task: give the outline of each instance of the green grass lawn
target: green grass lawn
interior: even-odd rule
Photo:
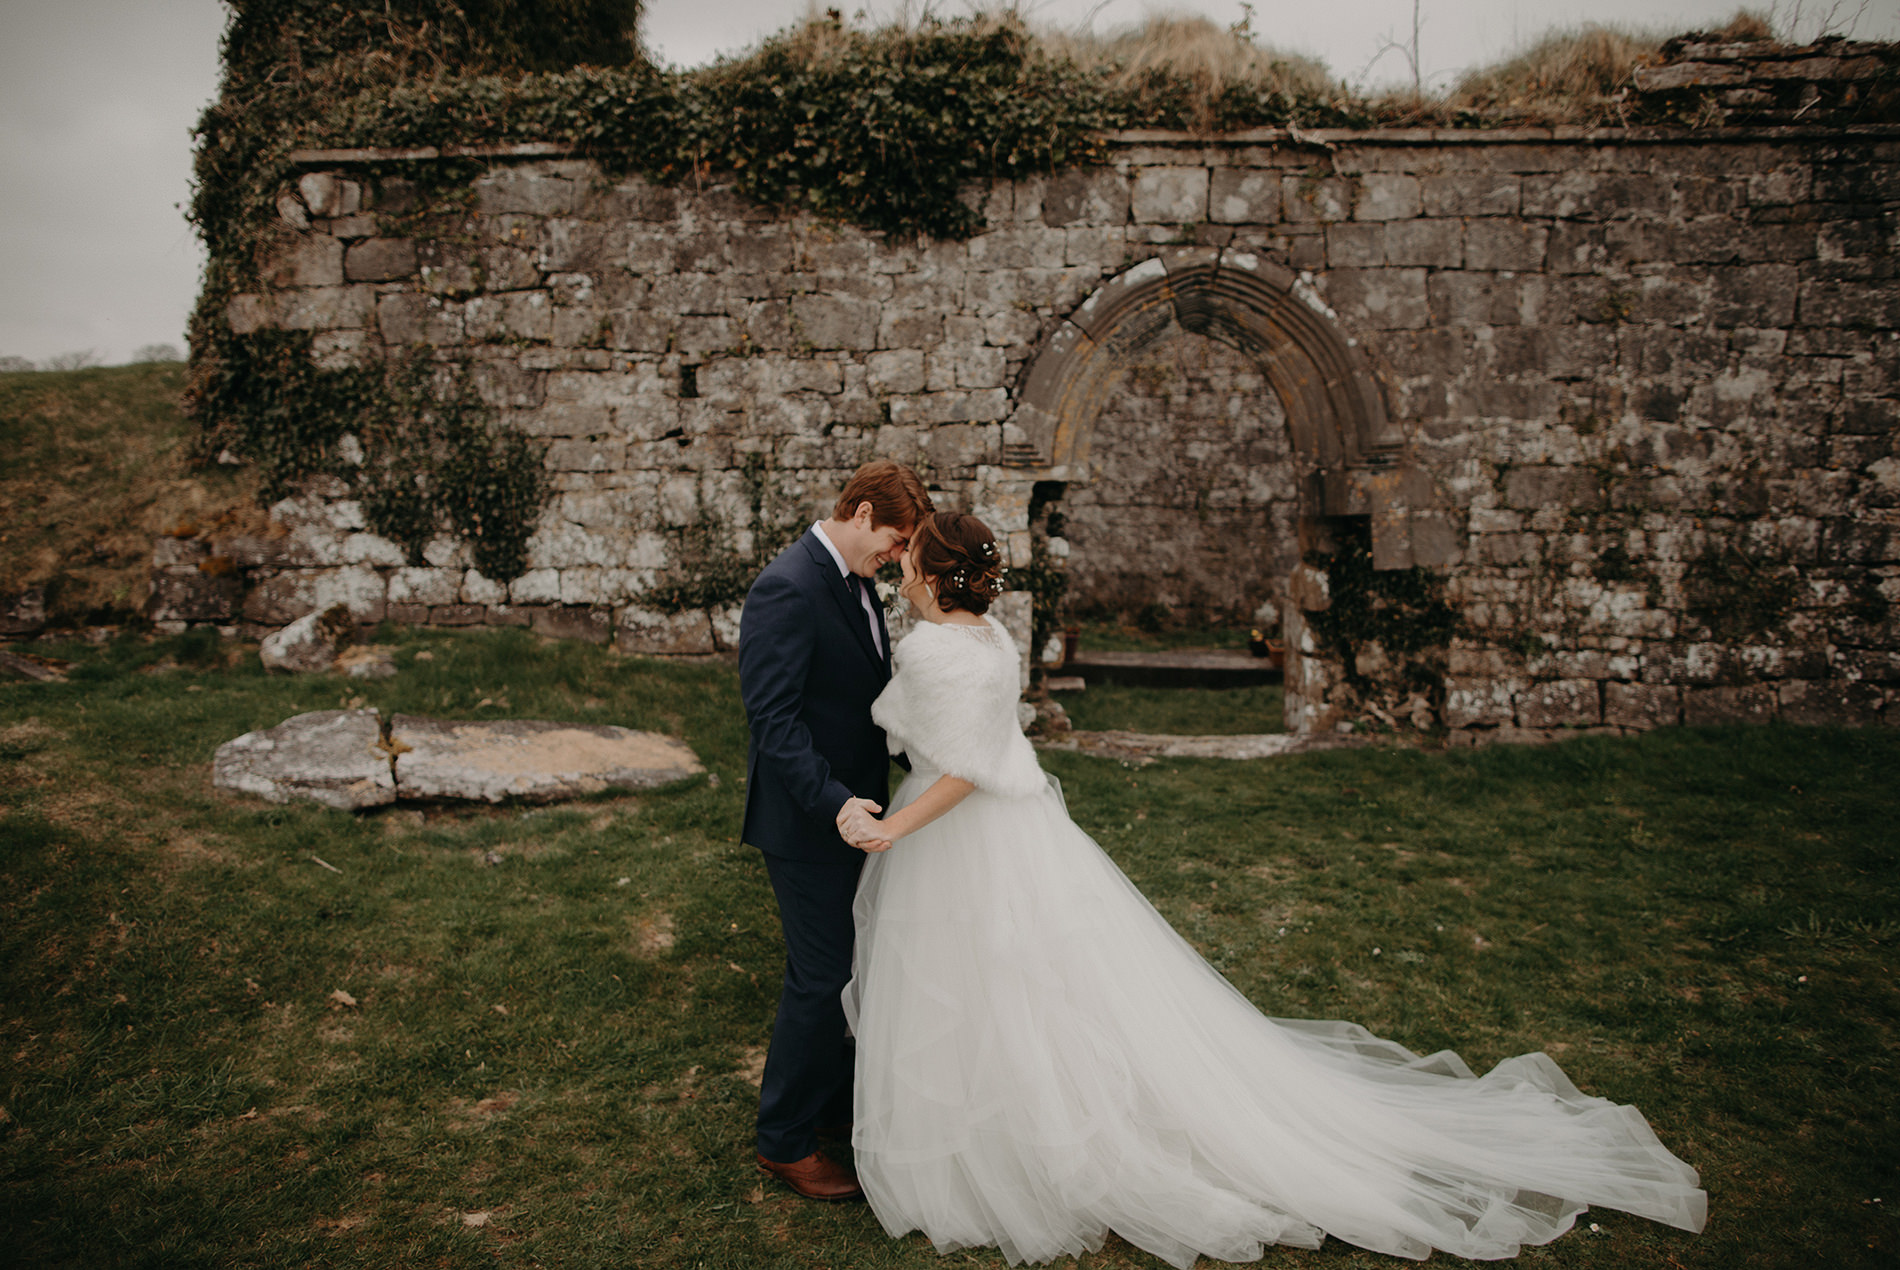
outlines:
[[[745,734],[733,673],[719,666],[669,665],[501,632],[395,634],[401,675],[379,684],[262,675],[252,649],[194,637],[35,649],[77,661],[69,684],[0,683],[0,1245],[21,1266],[932,1267],[944,1264],[919,1237],[887,1240],[866,1208],[800,1202],[752,1170],[750,1118],[781,965],[774,911],[758,856],[737,842]],[[1636,1104],[1710,1189],[1711,1227],[1696,1238],[1610,1212],[1521,1263],[1595,1268],[1890,1265],[1900,1196],[1894,1084],[1900,735],[1766,726],[1458,752],[1376,747],[1249,764],[1169,760],[1137,770],[1069,754],[1047,756],[1079,818],[1182,932],[1268,1013],[1353,1019],[1421,1051],[1453,1045],[1476,1067],[1543,1047],[1588,1091]],[[379,707],[466,718],[555,717],[655,728],[689,740],[711,774],[676,788],[542,809],[394,809],[362,816],[225,795],[209,787],[211,751],[229,736],[360,697]],[[1320,1252],[1274,1251],[1270,1265],[1391,1266],[1335,1242]],[[1088,1268],[1160,1264],[1113,1239]],[[950,1265],[1002,1266],[994,1251],[966,1251]]]

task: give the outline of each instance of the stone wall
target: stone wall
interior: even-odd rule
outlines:
[[[307,329],[331,364],[407,350],[464,362],[503,421],[541,440],[557,491],[531,544],[529,571],[505,584],[474,572],[460,544],[438,540],[420,568],[369,532],[345,482],[322,482],[274,508],[275,537],[160,545],[156,617],[272,625],[337,600],[371,621],[528,623],[645,652],[713,651],[734,639],[737,593],[705,611],[662,613],[646,597],[688,554],[716,549],[737,564],[821,511],[848,470],[876,454],[919,465],[944,500],[990,519],[1019,566],[1031,559],[1030,502],[1056,499],[1077,528],[1077,585],[1191,539],[1202,507],[1219,512],[1208,559],[1158,571],[1156,596],[1177,580],[1264,569],[1225,598],[1287,595],[1289,720],[1297,729],[1404,716],[1491,734],[1758,718],[1900,722],[1899,284],[1900,128],[1793,127],[1694,131],[1254,132],[1210,140],[1151,132],[1112,137],[1106,165],[973,192],[988,229],[966,243],[904,243],[748,205],[721,188],[662,189],[541,148],[492,158],[468,205],[432,237],[391,235],[417,223],[410,181],[362,174],[431,162],[433,153],[317,152],[279,200],[284,241],[270,289],[232,301],[232,329]],[[1451,640],[1398,657],[1364,634],[1351,658],[1325,637],[1332,577],[1298,560],[1333,545],[1364,524],[1380,569],[1423,569],[1461,623]],[[1200,384],[1177,401],[1147,369],[1209,339],[1223,345]],[[1112,515],[1118,491],[1145,491],[1142,515]]]
[[[1074,613],[1133,615],[1152,603],[1177,611],[1185,619],[1250,624],[1263,607],[1276,614],[1287,574],[1299,561],[1298,489],[1283,411],[1259,368],[1248,357],[1211,338],[1178,330],[1135,359],[1093,423],[1086,477],[1067,483],[1060,503],[1062,535],[1069,545],[1066,602]]]

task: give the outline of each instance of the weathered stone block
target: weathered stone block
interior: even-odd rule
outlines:
[[[1515,717],[1513,698],[1516,693],[1528,687],[1527,681],[1508,677],[1470,681],[1446,677],[1446,700],[1442,715],[1449,728],[1484,727],[1513,724]]]
[[[1613,220],[1642,215],[1661,216],[1669,211],[1670,189],[1664,179],[1646,174],[1575,169],[1563,172],[1527,175],[1522,179],[1520,213],[1525,216],[1591,220]]]
[[[722,275],[702,273],[681,273],[655,278],[652,282],[646,301],[653,311],[679,315],[724,315],[727,311],[728,280]]]
[[[502,604],[487,605],[484,611],[484,624],[492,626],[527,627],[531,625],[533,610]]]
[[[1820,681],[1796,679],[1780,683],[1778,690],[1779,716],[1785,722],[1809,726],[1862,726],[1877,722],[1887,695],[1876,684],[1838,681]]]
[[[457,602],[464,572],[460,569],[443,569],[405,566],[392,571],[388,579],[387,599],[393,603],[430,605],[444,605]]]
[[[1598,681],[1588,679],[1567,679],[1539,682],[1517,693],[1514,700],[1518,726],[1534,728],[1594,726],[1603,721]]]
[[[940,311],[894,310],[886,305],[881,315],[877,342],[879,347],[890,349],[927,349],[942,341],[944,317]]]
[[[1382,223],[1366,223],[1346,222],[1328,225],[1325,232],[1327,263],[1333,269],[1375,268],[1386,263],[1386,226]]]
[[[1533,509],[1551,506],[1593,511],[1604,506],[1605,496],[1592,470],[1578,468],[1545,467],[1517,467],[1505,475],[1504,496],[1507,506],[1525,509]]]
[[[815,349],[868,350],[876,347],[880,313],[877,303],[825,295],[800,295],[792,298],[790,311],[794,337]]]
[[[374,288],[367,286],[342,286],[282,292],[275,300],[275,324],[285,329],[314,331],[361,328],[368,325],[375,298]]]
[[[1046,181],[1042,197],[1042,215],[1047,224],[1058,226],[1089,225],[1107,226],[1126,224],[1129,218],[1130,194],[1128,179],[1117,172],[1079,167],[1056,174]]]
[[[1692,726],[1766,722],[1776,716],[1778,708],[1776,689],[1770,683],[1738,686],[1691,687],[1684,690],[1683,721]]]
[[[484,404],[505,409],[533,409],[545,400],[546,375],[523,366],[515,359],[478,361],[470,369],[470,380],[478,397]]]
[[[1712,282],[1708,317],[1716,327],[1782,327],[1793,323],[1798,292],[1798,276],[1794,265],[1764,264],[1745,267],[1713,269],[1708,272]]]
[[[377,303],[377,327],[384,343],[395,348],[420,343],[441,347],[461,344],[465,331],[460,306],[447,304],[438,296],[413,293],[400,293],[380,296]]]
[[[1465,263],[1471,269],[1509,271],[1534,271],[1543,268],[1549,231],[1541,225],[1532,225],[1501,219],[1476,219],[1465,226]]]
[[[1817,279],[1802,283],[1798,304],[1798,320],[1802,325],[1872,328],[1890,330],[1900,324],[1900,290],[1890,282],[1867,282],[1847,280]]]
[[[307,234],[298,236],[278,258],[267,276],[271,284],[278,287],[339,287],[344,281],[344,244],[334,237],[320,234]]]
[[[362,204],[362,187],[358,182],[343,179],[334,173],[309,173],[299,179],[298,190],[311,215],[320,218],[331,218],[349,216],[358,212]]]
[[[609,237],[603,227],[570,218],[555,218],[544,222],[533,260],[535,267],[543,272],[602,271]],[[722,254],[715,267],[722,267],[726,263]]]
[[[252,587],[244,596],[242,615],[247,622],[279,628],[307,614],[341,604],[349,608],[359,623],[368,624],[382,619],[386,602],[384,578],[376,569],[358,566],[292,570],[279,573]]]
[[[151,589],[146,605],[146,615],[154,621],[228,621],[237,614],[242,594],[242,578],[236,573],[212,574],[194,568],[155,571],[151,579]],[[43,602],[38,606],[36,623],[32,608],[16,603],[12,607],[12,618],[0,610],[0,634],[29,634],[37,632],[46,623]]]
[[[451,627],[465,627],[485,624],[486,614],[484,606],[460,603],[448,603],[433,606],[429,612],[429,623],[436,626]]]
[[[1427,299],[1426,270],[1411,268],[1387,268],[1383,269],[1334,270],[1324,280],[1328,302],[1341,313],[1377,329],[1419,328],[1429,324],[1431,315]]]
[[[1507,275],[1453,271],[1436,271],[1429,275],[1426,284],[1431,325],[1455,326],[1517,325],[1523,318],[1523,299],[1520,280]]]
[[[297,193],[289,190],[283,190],[277,196],[274,204],[280,218],[284,223],[297,230],[308,230],[310,222],[308,210]]]
[[[921,393],[925,386],[925,354],[912,348],[870,354],[866,361],[866,385],[875,395]]]
[[[1353,211],[1353,190],[1350,182],[1341,178],[1321,178],[1284,176],[1282,180],[1282,203],[1286,221],[1298,224],[1325,224],[1350,219]]]
[[[501,341],[511,339],[548,340],[552,333],[552,308],[547,291],[536,290],[474,297],[465,302],[463,314],[468,339],[476,341]]]
[[[1520,178],[1506,173],[1490,172],[1475,172],[1457,175],[1437,175],[1420,178],[1422,213],[1428,217],[1506,216],[1518,214],[1520,198]]]
[[[980,270],[1035,268],[1060,268],[1064,263],[1066,236],[1055,229],[1037,226],[997,230],[972,237],[966,244],[970,268]]]
[[[528,290],[539,286],[542,281],[541,271],[536,267],[534,256],[522,248],[511,246],[495,246],[481,252],[480,289],[493,293]]]
[[[712,356],[737,348],[740,343],[740,327],[732,318],[721,316],[684,316],[679,319],[674,332],[675,351],[688,358],[699,358]]]
[[[611,611],[605,608],[582,606],[551,606],[535,610],[531,620],[531,628],[538,634],[561,639],[573,639],[595,644],[607,644],[610,640],[612,629]]]
[[[404,279],[417,271],[417,254],[415,244],[410,239],[370,238],[351,244],[344,260],[344,272],[348,281],[377,282]]]
[[[1447,218],[1395,221],[1385,225],[1385,255],[1388,262],[1395,265],[1412,265],[1439,268],[1455,268],[1463,264],[1463,226],[1461,221]]]
[[[1358,194],[1353,210],[1354,219],[1364,221],[1404,220],[1419,216],[1422,209],[1422,196],[1419,178],[1408,174],[1384,172],[1367,172],[1361,177]]]
[[[579,209],[584,189],[575,181],[549,175],[537,164],[492,168],[474,183],[477,210],[486,215],[517,214],[548,215],[567,215]]]
[[[1676,725],[1681,719],[1681,689],[1671,685],[1612,682],[1604,683],[1604,723],[1637,730]]]
[[[605,315],[591,308],[573,308],[556,306],[553,310],[550,340],[557,348],[595,348],[603,345],[610,329]]]
[[[1241,224],[1245,223],[1262,224],[1279,221],[1281,212],[1281,178],[1278,171],[1221,167],[1213,170],[1210,183],[1209,219],[1216,223]]]
[[[636,606],[630,606],[616,611],[614,644],[620,652],[638,655],[706,655],[716,651],[711,620],[704,610],[696,610],[668,613]]]
[[[1148,167],[1136,172],[1131,199],[1131,215],[1135,223],[1190,224],[1206,221],[1208,217],[1209,171],[1203,167]]]

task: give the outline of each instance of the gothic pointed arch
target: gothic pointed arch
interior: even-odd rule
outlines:
[[[1220,340],[1256,361],[1283,405],[1300,480],[1303,515],[1367,515],[1372,519],[1375,559],[1380,568],[1447,562],[1439,545],[1451,546],[1432,481],[1405,460],[1403,434],[1391,416],[1370,359],[1306,279],[1245,250],[1196,248],[1177,250],[1139,263],[1106,283],[1085,300],[1051,334],[1025,374],[1015,410],[1013,442],[1058,479],[1085,480],[1092,423],[1131,364],[1177,328]]]

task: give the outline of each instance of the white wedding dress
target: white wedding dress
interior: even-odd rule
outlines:
[[[1268,1019],[1185,943],[1069,815],[1017,724],[1018,660],[1008,635],[993,620],[981,628],[922,623],[897,647],[895,675],[873,715],[914,766],[891,803],[900,807],[948,771],[979,787],[949,813],[868,860],[857,895],[854,976],[844,1002],[856,1039],[854,1159],[873,1212],[893,1237],[921,1229],[941,1251],[995,1244],[1013,1264],[1099,1249],[1108,1230],[1182,1268],[1199,1256],[1253,1261],[1272,1243],[1317,1247],[1325,1234],[1383,1253],[1422,1259],[1434,1248],[1468,1258],[1503,1258],[1561,1235],[1588,1206],[1614,1207],[1692,1231],[1703,1227],[1706,1201],[1694,1170],[1667,1151],[1636,1110],[1581,1093],[1543,1053],[1509,1059],[1479,1079],[1450,1051],[1422,1058],[1351,1023]]]

